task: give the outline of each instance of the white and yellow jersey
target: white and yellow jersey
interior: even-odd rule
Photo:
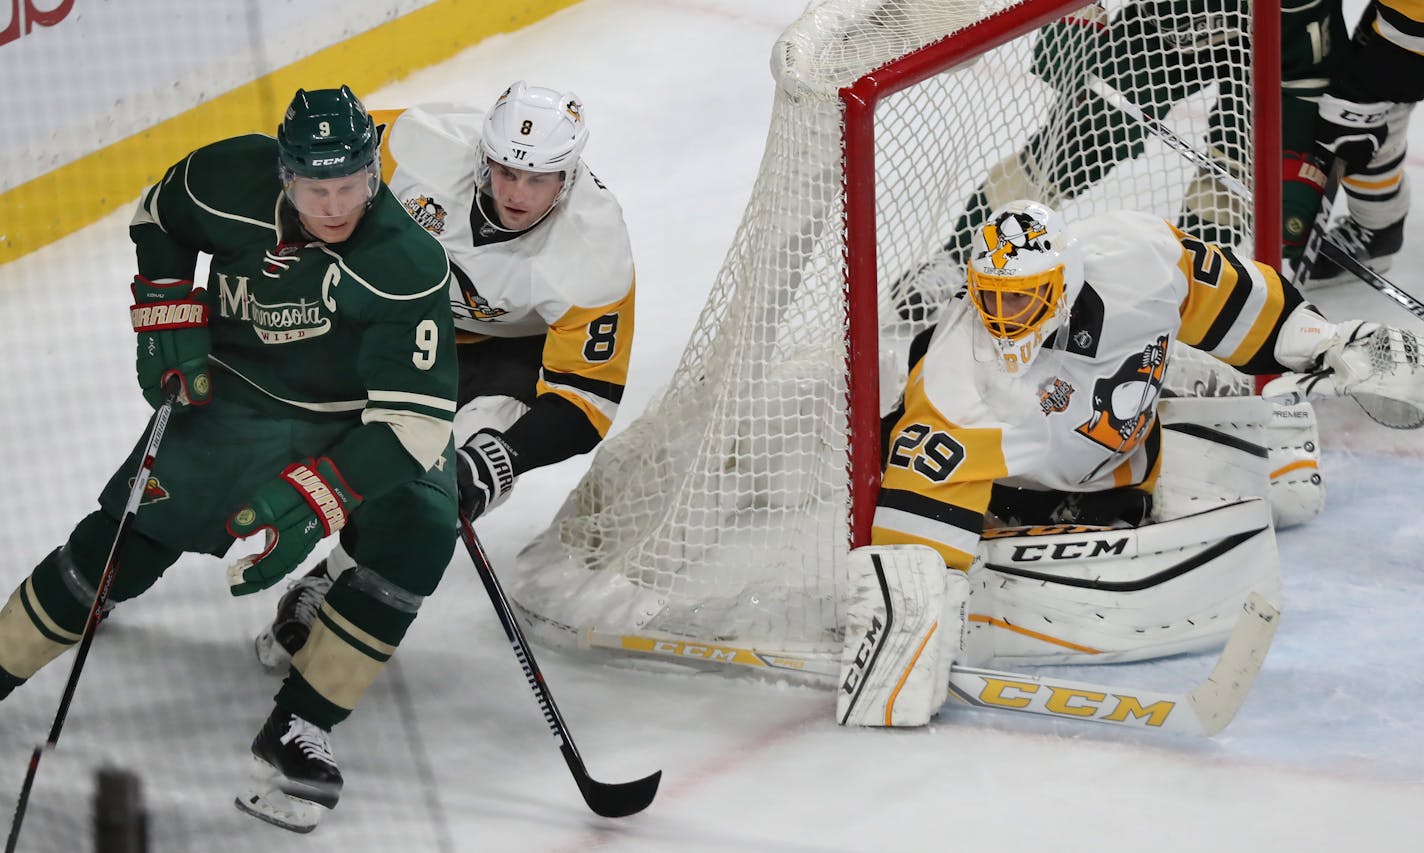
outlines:
[[[1183,234],[1161,219],[1140,213],[1114,212],[1068,226],[1083,249],[1085,283],[1072,308],[1070,327],[1058,329],[1035,360],[1010,375],[972,305],[961,297],[947,305],[924,353],[911,368],[902,413],[891,433],[872,537],[873,544],[925,544],[938,550],[951,568],[967,569],[977,547],[994,483],[1049,491],[1088,492],[1127,486],[1151,487],[1157,471],[1159,440],[1155,412],[1173,337],[1252,373],[1279,370],[1272,352],[1278,326],[1301,297],[1283,286],[1275,271]]]
[[[459,104],[438,104],[371,113],[381,131],[382,177],[413,218],[441,241],[452,264],[451,308],[462,341],[546,335],[538,394],[556,394],[580,409],[600,436],[606,435],[626,383],[634,326],[634,270],[630,243],[620,204],[580,161],[569,192],[542,221],[524,232],[503,232],[489,224],[477,206],[477,177],[483,157],[480,138],[485,111]]]

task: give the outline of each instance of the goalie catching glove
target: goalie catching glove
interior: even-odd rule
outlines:
[[[862,547],[850,551],[850,596],[836,714],[840,725],[883,726],[918,726],[926,724],[947,698],[950,668],[961,653],[969,586],[966,573],[948,569],[936,551],[922,545]]]
[[[472,521],[499,504],[509,495],[517,476],[514,467],[515,453],[500,433],[490,430],[481,430],[456,452],[458,469],[457,474],[461,516]]]
[[[1312,398],[1347,395],[1353,397],[1370,417],[1383,425],[1399,429],[1413,429],[1424,425],[1424,361],[1421,357],[1419,340],[1413,332],[1372,322],[1352,320],[1340,323],[1324,344],[1318,356],[1316,369],[1299,373],[1286,373],[1266,384],[1260,396],[1285,402],[1297,402]]]
[[[361,496],[351,489],[329,457],[296,462],[286,468],[278,479],[261,487],[250,503],[242,507],[227,520],[227,531],[236,538],[244,538],[263,531],[267,534],[262,552],[242,558],[229,567],[227,574],[231,594],[239,596],[266,589],[297,567],[322,539],[344,527],[350,515],[362,502]]]
[[[136,275],[131,288],[135,302],[131,307],[131,321],[137,337],[136,374],[145,398],[156,409],[165,397],[162,389],[172,375],[182,383],[177,401],[179,408],[208,404],[211,395],[208,359],[211,348],[206,291],[201,288],[194,289],[192,281],[171,279],[153,281]]]

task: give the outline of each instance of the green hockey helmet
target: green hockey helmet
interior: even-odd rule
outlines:
[[[344,85],[338,89],[298,90],[277,131],[280,166],[285,178],[289,175],[320,179],[343,177],[366,168],[378,159],[378,141],[373,121],[362,103],[348,87]]]

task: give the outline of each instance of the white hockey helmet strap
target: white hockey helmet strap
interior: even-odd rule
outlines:
[[[1032,336],[1040,341],[1062,324],[1083,283],[1082,251],[1060,214],[1040,202],[1016,199],[995,209],[974,236],[974,252],[967,270],[970,299],[983,324],[1003,350],[1019,350],[1021,341]]]

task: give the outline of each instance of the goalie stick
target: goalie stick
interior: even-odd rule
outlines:
[[[14,853],[42,755],[56,746],[77,688],[77,684],[110,595],[118,567],[118,556],[136,516],[153,467],[158,449],[182,386],[180,380],[174,375],[164,386],[164,399],[155,413],[140,465],[132,486],[98,585],[62,696],[46,741],[34,748],[16,806],[5,849],[6,853]]]
[[[606,783],[597,781],[590,776],[569,732],[507,599],[469,519],[461,512],[459,519],[461,537],[484,585],[543,715],[587,805],[595,813],[604,817],[623,817],[637,813],[650,805],[656,794],[661,778],[660,770],[640,779],[623,783]]]
[[[1305,284],[1307,257],[1313,262],[1312,243],[1318,243],[1320,252],[1367,284],[1399,303],[1413,314],[1424,317],[1424,304],[1355,258],[1328,233],[1324,226],[1333,200],[1333,187],[1338,186],[1340,167],[1338,161],[1331,166],[1325,194],[1322,198],[1322,208],[1312,226],[1297,274],[1298,284]],[[1136,120],[1193,163],[1211,173],[1231,192],[1249,201],[1252,195],[1244,184],[1215,160],[1198,151],[1162,122],[1148,115],[1137,105],[1097,76],[1089,74],[1086,86],[1107,102]]]
[[[1254,591],[1245,598],[1243,611],[1208,677],[1186,693],[1173,693],[955,665],[951,667],[948,698],[974,707],[1090,721],[1148,730],[1210,736],[1217,734],[1233,719],[1258,674],[1275,633],[1281,611]],[[818,681],[836,681],[839,676],[839,662],[802,651],[773,651],[715,643],[703,643],[667,635],[630,635],[584,629],[579,638],[584,647],[634,652],[686,661],[713,662],[808,676]]]

